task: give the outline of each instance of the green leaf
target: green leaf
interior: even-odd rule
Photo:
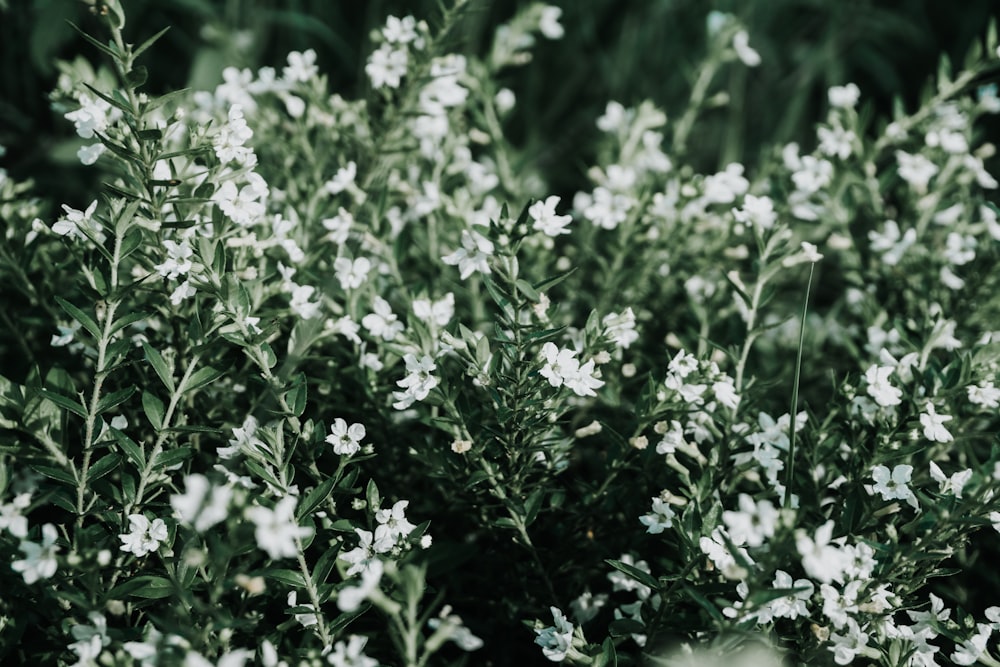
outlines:
[[[374,480],[370,478],[366,490],[366,495],[369,511],[373,512],[380,509],[381,502],[380,493]]]
[[[127,388],[110,393],[101,398],[97,405],[96,413],[99,415],[108,412],[130,398],[138,388],[133,385]]]
[[[121,461],[121,456],[113,452],[106,455],[92,465],[87,475],[87,480],[92,481],[96,480],[108,474],[118,467]]]
[[[528,498],[525,502],[524,522],[526,526],[531,524],[536,518],[541,506],[544,495],[545,489],[540,487],[535,490]]]
[[[308,515],[325,501],[332,491],[336,483],[337,479],[331,476],[315,487],[307,494],[298,508],[296,514],[299,520]]]
[[[153,394],[148,391],[144,391],[142,395],[142,403],[145,415],[153,427],[158,431],[162,429],[165,410],[163,402]]]
[[[50,402],[81,417],[86,417],[87,413],[86,409],[79,402],[75,400],[47,389],[40,390],[41,395]]]
[[[286,392],[285,399],[293,416],[299,417],[303,414],[307,400],[307,388],[305,375],[301,373],[293,380],[294,383],[291,389]]]
[[[77,26],[77,25],[70,21],[67,21],[85,40],[116,61],[120,59],[120,55],[116,47],[110,41],[107,45],[102,43]]]
[[[163,36],[171,27],[167,26],[146,40],[140,45],[134,49],[132,54],[133,58],[137,58]]]
[[[160,453],[154,461],[154,469],[159,468],[169,468],[177,465],[189,459],[193,454],[193,449],[190,447],[179,447],[167,450]]]
[[[574,267],[553,277],[535,284],[534,287],[538,292],[545,292],[567,279],[571,275],[578,269]]]
[[[30,467],[37,472],[52,479],[74,486],[77,484],[77,480],[72,473],[62,468],[58,468],[51,466],[32,464]]]
[[[80,309],[59,296],[55,296],[56,303],[71,317],[78,322],[96,339],[100,339],[101,333],[96,321]]]
[[[616,560],[606,559],[605,563],[620,571],[630,578],[650,588],[655,592],[659,589],[659,582],[649,574],[629,564]]]
[[[515,280],[515,285],[518,291],[522,293],[530,302],[537,303],[540,299],[540,293],[529,283],[522,279]]]
[[[119,446],[129,459],[133,461],[140,469],[145,467],[145,456],[142,448],[132,439],[118,429],[111,428],[111,432]]]
[[[608,627],[609,633],[612,637],[620,637],[635,634],[645,634],[646,626],[642,623],[630,618],[622,618],[611,622]]]
[[[684,583],[683,589],[697,604],[707,611],[712,618],[720,622],[725,622],[725,618],[720,611],[717,606],[710,601],[695,588]]]
[[[82,84],[94,94],[120,110],[132,119],[135,115],[135,110],[130,107],[126,102],[113,96],[110,96],[104,93],[92,86],[86,83]]]
[[[617,667],[617,657],[615,645],[612,638],[608,636],[602,644],[602,652],[595,659],[592,663],[593,667]]]
[[[306,583],[303,576],[300,572],[288,569],[272,569],[263,573],[263,576],[296,588],[306,588]]]
[[[149,101],[146,107],[146,111],[152,111],[170,102],[185,98],[190,91],[189,87],[167,93]],[[158,157],[161,159],[166,159],[183,155],[187,155],[197,149],[188,149],[174,153],[163,154]],[[198,150],[205,150],[209,147],[198,147]]]
[[[204,367],[193,373],[183,387],[185,393],[193,391],[213,382],[224,375],[226,372],[210,367]]]
[[[174,592],[174,587],[171,581],[165,577],[149,575],[144,575],[125,582],[111,590],[108,594],[109,599],[119,599],[127,595],[147,599],[159,599],[170,597]]]
[[[148,313],[140,311],[134,311],[116,320],[112,325],[111,332],[115,333],[138,322],[148,319]]]
[[[133,68],[126,76],[126,82],[132,89],[137,89],[143,85],[148,79],[148,71],[146,67],[141,65]]]
[[[172,374],[161,354],[154,348],[144,341],[142,345],[147,362],[151,365],[154,371],[171,395],[175,392],[175,387]]]

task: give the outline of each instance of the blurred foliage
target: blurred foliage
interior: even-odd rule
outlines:
[[[565,39],[539,45],[534,65],[509,72],[505,82],[520,100],[511,135],[531,152],[556,192],[569,194],[583,182],[583,166],[593,157],[581,153],[607,100],[614,99],[628,105],[649,98],[669,112],[683,108],[705,42],[704,18],[711,9],[736,14],[748,25],[752,44],[765,59],[758,69],[734,68],[713,92],[727,92],[731,103],[709,114],[696,130],[694,164],[709,170],[741,157],[749,162],[764,144],[804,139],[825,102],[826,87],[853,80],[879,109],[887,111],[896,96],[913,105],[942,52],[958,61],[1000,8],[994,0],[967,0],[960,11],[944,0],[642,0],[625,11],[613,0],[563,2]],[[439,11],[434,0],[368,0],[362,3],[325,0],[131,0],[127,30],[138,41],[168,24],[172,29],[156,47],[150,91],[162,92],[187,86],[205,89],[220,81],[223,67],[281,66],[288,51],[313,48],[333,90],[352,97],[364,93],[362,74],[368,33],[389,14],[409,14],[432,21]],[[80,201],[91,190],[88,172],[77,167],[68,124],[51,111],[47,95],[56,83],[55,59],[83,55],[96,61],[96,53],[75,32],[69,21],[88,29],[94,20],[84,2],[67,0],[7,0],[0,7],[0,141],[8,149],[3,165],[17,178],[33,178],[59,201]],[[474,52],[486,49],[484,35],[529,0],[471,0],[474,4],[457,36],[456,48]]]

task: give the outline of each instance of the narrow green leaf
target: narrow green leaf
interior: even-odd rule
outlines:
[[[134,49],[132,54],[133,58],[137,58],[163,36],[170,28],[169,25],[150,37],[137,47]]]
[[[71,21],[67,21],[84,39],[105,54],[115,60],[119,59],[120,55],[112,43],[104,44],[93,37],[79,27]]]
[[[119,446],[129,459],[133,461],[136,465],[140,469],[145,467],[145,456],[143,450],[137,443],[122,432],[115,428],[111,428],[111,432]]]
[[[306,584],[305,580],[300,572],[288,569],[270,569],[263,573],[265,577],[297,588],[305,588]]]
[[[79,308],[59,296],[55,296],[55,300],[62,310],[75,320],[79,322],[95,339],[100,339],[101,333],[96,321]]]
[[[299,417],[303,414],[307,400],[307,388],[305,376],[300,373],[294,381],[293,387],[286,392],[285,397],[287,403],[293,416]]]
[[[681,587],[697,604],[707,611],[712,618],[720,622],[725,622],[725,619],[718,607],[692,586],[685,584]]]
[[[86,417],[87,413],[86,409],[79,402],[75,400],[47,389],[43,389],[39,392],[43,397],[52,403],[81,417]]]
[[[122,241],[119,252],[119,257],[122,259],[126,258],[142,245],[143,241],[143,234],[141,228],[137,227],[132,227],[125,235]]]
[[[163,402],[153,394],[148,391],[144,391],[142,395],[142,403],[145,415],[153,427],[158,431],[162,428],[165,409]]]
[[[131,118],[135,116],[135,110],[130,107],[127,103],[113,96],[104,93],[92,86],[86,83],[82,84],[94,94],[120,110]]]
[[[574,267],[553,277],[534,284],[534,288],[539,292],[545,292],[567,279],[571,275],[578,269]]]
[[[112,452],[99,459],[91,467],[87,476],[87,481],[94,481],[106,475],[114,470],[121,463],[121,456],[114,452]]]
[[[606,559],[605,563],[620,571],[630,578],[650,588],[655,592],[659,589],[659,582],[649,574],[633,566],[617,560]]]
[[[117,319],[111,326],[111,333],[115,333],[131,325],[148,319],[148,313],[140,311],[134,311]]]
[[[170,394],[174,394],[175,388],[174,381],[171,372],[161,354],[154,348],[144,341],[142,344],[144,353],[146,359],[153,369]]]
[[[146,111],[152,111],[170,102],[185,98],[191,90],[187,88],[178,90],[167,93],[149,101],[146,107]],[[160,155],[160,159],[167,159],[180,155],[187,154],[194,149],[189,149],[175,153]],[[208,147],[203,148],[199,147],[200,151]]]
[[[107,394],[99,400],[96,411],[98,415],[103,414],[111,410],[127,400],[134,394],[137,389],[134,385],[129,387]]]
[[[127,595],[147,599],[159,599],[170,597],[174,591],[173,583],[165,577],[149,575],[136,577],[117,586],[108,593],[108,599],[120,599]]]
[[[167,450],[160,453],[154,461],[154,468],[170,468],[184,462],[193,455],[193,449],[190,447],[179,447]]]
[[[141,87],[148,80],[148,70],[145,66],[141,66],[134,67],[125,77],[128,85],[134,89]]]
[[[298,507],[296,514],[299,520],[310,514],[325,501],[332,491],[337,481],[334,477],[329,477],[310,491],[305,497]]]
[[[140,130],[135,134],[141,141],[154,142],[161,140],[163,136],[162,130],[156,129],[146,129],[144,130]]]
[[[366,496],[369,511],[373,512],[380,509],[381,500],[378,488],[374,480],[370,478],[366,490]]]
[[[184,387],[185,393],[196,390],[213,382],[225,375],[225,371],[210,367],[204,367],[193,373]]]
[[[33,464],[30,467],[37,472],[52,479],[71,485],[76,485],[77,481],[72,473],[64,469],[51,466]]]

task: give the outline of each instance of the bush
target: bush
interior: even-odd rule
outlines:
[[[561,9],[534,3],[491,31],[490,47],[471,54],[452,49],[475,8],[460,0],[427,20],[390,16],[374,34],[363,66],[368,88],[355,100],[333,92],[312,51],[291,52],[283,68],[227,69],[215,88],[147,93],[158,34],[136,38],[118,1],[95,4],[103,32],[84,36],[104,62],[66,61],[51,102],[82,138],[77,155],[101,183],[100,192],[70,204],[41,195],[31,181],[0,175],[0,271],[9,307],[2,313],[0,406],[0,657],[16,663],[100,665],[495,664],[779,664],[992,665],[1000,611],[995,605],[1000,451],[996,445],[1000,346],[997,259],[1000,228],[982,123],[1000,110],[995,86],[984,85],[1000,59],[993,27],[954,72],[946,59],[918,105],[883,118],[850,82],[827,89],[824,118],[803,142],[726,143],[727,164],[711,170],[705,118],[735,102],[718,79],[766,63],[739,17],[711,11],[687,105],[670,116],[653,101],[607,102],[578,154],[593,157],[579,189],[539,157],[538,139],[512,141],[519,96],[502,82],[546,42],[564,37]]]

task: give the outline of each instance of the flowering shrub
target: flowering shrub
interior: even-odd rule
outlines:
[[[18,663],[91,665],[512,664],[516,660],[592,665],[679,664],[698,646],[700,661],[758,659],[765,644],[794,664],[996,665],[1000,609],[969,588],[991,571],[1000,524],[998,423],[1000,358],[997,187],[978,120],[1000,110],[995,88],[976,83],[999,65],[993,29],[958,73],[943,67],[922,106],[884,121],[864,112],[863,91],[851,84],[833,87],[813,145],[779,145],[755,162],[700,174],[689,162],[692,130],[708,106],[716,72],[765,65],[745,27],[732,15],[708,15],[708,50],[687,111],[673,120],[651,103],[607,103],[585,190],[554,195],[504,131],[516,94],[498,84],[504,71],[527,64],[535,42],[564,36],[559,8],[533,4],[498,29],[481,56],[450,52],[448,35],[467,7],[461,0],[433,22],[390,16],[374,37],[364,70],[371,90],[359,100],[332,94],[312,52],[291,53],[282,68],[226,69],[217,88],[147,95],[144,56],[162,32],[134,45],[120,2],[98,3],[106,33],[86,37],[107,63],[99,70],[69,66],[53,99],[85,144],[77,154],[105,183],[89,202],[45,202],[27,183],[0,176],[0,276],[26,318],[5,320],[5,336],[31,360],[26,375],[0,377],[0,657]],[[50,339],[51,353],[34,358],[31,339]]]

